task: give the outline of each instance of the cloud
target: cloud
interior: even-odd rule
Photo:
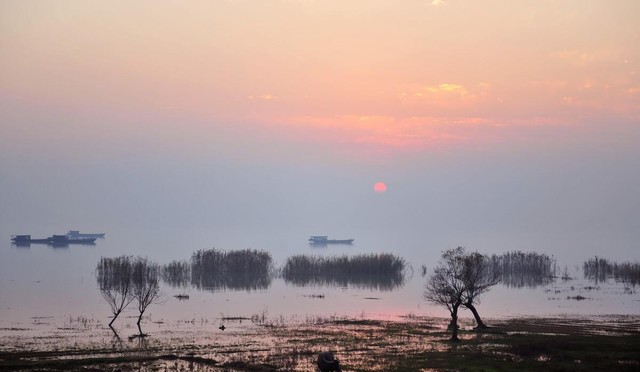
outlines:
[[[258,96],[250,95],[247,97],[249,100],[253,100],[272,101],[277,100],[280,98],[277,96],[272,94],[266,93],[268,94],[256,95]]]
[[[468,90],[462,85],[446,83],[443,83],[436,86],[428,86],[424,89],[428,92],[433,93],[443,92],[448,93],[456,93],[462,95],[468,94]]]
[[[612,65],[610,66],[617,66],[628,63],[626,59],[623,57],[624,53],[623,51],[614,49],[586,50],[570,49],[572,50],[563,50],[554,52],[549,55],[552,61],[559,61],[574,67],[585,67],[593,65],[607,63]]]

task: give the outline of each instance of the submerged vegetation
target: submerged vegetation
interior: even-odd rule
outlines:
[[[190,285],[198,289],[217,291],[218,290],[243,290],[248,291],[266,289],[271,285],[273,266],[271,256],[268,252],[248,249],[227,251],[212,249],[207,250],[200,250],[192,254],[191,262],[183,261],[174,261],[162,267],[162,277],[163,281],[173,287],[186,287]]]
[[[279,271],[274,268],[271,256],[268,252],[247,249],[226,251],[212,249],[196,251],[191,258],[191,262],[181,261],[173,261],[162,268],[162,279],[172,287],[185,287],[189,284],[198,289],[211,290],[260,290],[267,289],[278,271],[284,280],[295,285],[325,285],[386,290],[397,288],[404,283],[404,272],[406,265],[404,260],[391,254],[372,254],[366,255],[330,257],[329,258],[301,255],[290,257]]]
[[[164,282],[168,284],[172,287],[180,287],[185,288],[190,284],[191,280],[191,268],[190,264],[186,261],[173,261],[168,264],[164,265],[161,270],[161,275]]]
[[[270,252],[249,249],[228,251],[213,249],[194,252],[189,260],[173,261],[161,267],[145,258],[126,256],[111,258],[101,258],[96,269],[96,276],[101,295],[107,303],[113,315],[110,327],[130,302],[138,306],[137,325],[142,337],[140,323],[148,308],[158,297],[160,280],[174,288],[182,289],[181,294],[172,296],[179,300],[189,299],[186,287],[190,286],[199,290],[213,291],[234,290],[252,291],[268,289],[275,277],[283,279],[285,283],[297,286],[330,286],[385,291],[395,290],[405,284],[407,269],[412,270],[403,258],[388,253],[333,256],[297,255],[289,257],[281,268],[275,268]],[[468,309],[473,313],[478,328],[487,328],[476,309],[480,296],[498,283],[514,288],[533,287],[550,284],[556,280],[556,263],[553,258],[541,253],[516,251],[490,256],[468,251],[461,247],[444,252],[441,260],[428,278],[423,298],[432,303],[446,307],[450,311],[451,321],[449,329],[453,331],[452,340],[456,339],[458,311],[460,307]],[[613,263],[605,259],[596,257],[584,263],[584,277],[602,281],[611,278],[635,286],[640,278],[640,263]],[[567,300],[591,299],[578,294],[566,296]],[[422,277],[427,276],[427,268],[422,264]],[[562,278],[569,278],[567,267]],[[626,287],[625,292],[634,292]],[[554,295],[561,291],[555,289]]]
[[[198,289],[215,290],[258,290],[267,288],[271,285],[272,258],[269,252],[248,249],[242,250],[223,251],[214,249],[200,250],[191,255],[191,284]]]
[[[383,254],[368,254],[349,256],[326,257],[303,255],[298,255],[288,258],[282,270],[282,276],[285,281],[298,286],[315,285],[333,285],[348,287],[383,290],[392,290],[404,284],[404,271],[406,264],[404,260],[392,254],[381,253]]]
[[[552,282],[554,278],[555,264],[555,260],[547,255],[534,252],[511,251],[500,255],[492,255],[489,260],[492,270],[501,274],[501,283],[508,287],[520,288],[525,287],[533,288],[539,286],[546,285]]]
[[[624,263],[611,262],[608,260],[603,258],[595,257],[584,262],[583,267],[584,275],[586,279],[594,280],[596,283],[605,281],[612,278],[616,281],[621,282],[635,286],[640,283],[640,262],[622,262]]]

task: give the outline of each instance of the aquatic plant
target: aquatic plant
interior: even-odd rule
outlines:
[[[287,282],[298,286],[317,285],[329,285],[384,290],[391,290],[404,284],[404,270],[406,266],[405,260],[387,252],[379,254],[367,254],[352,256],[341,256],[327,257],[304,255],[296,255],[288,258],[281,272],[282,278]]]
[[[530,252],[513,251],[497,255],[492,255],[488,261],[493,271],[500,273],[501,277],[500,281],[504,286],[517,288],[528,287],[534,287],[547,284],[553,281],[555,262],[553,258],[545,254]]]
[[[271,283],[272,258],[269,252],[248,249],[225,251],[213,249],[199,250],[192,255],[191,262],[191,284],[199,289],[216,290],[230,289],[235,290],[255,290],[268,288]]]
[[[183,288],[190,284],[191,280],[191,267],[188,261],[178,261],[174,260],[168,264],[164,265],[161,270],[161,276],[163,281],[173,287],[179,287]]]
[[[616,281],[626,283],[632,285],[634,288],[640,281],[640,262],[622,262],[624,263],[610,262],[609,260],[595,256],[595,257],[584,262],[583,269],[584,277],[588,279],[593,280],[597,283],[605,281],[612,278]]]

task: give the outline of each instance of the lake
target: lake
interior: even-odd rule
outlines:
[[[309,235],[327,233],[322,231],[306,231],[296,228],[254,230],[202,228],[161,228],[121,226],[114,225],[106,228],[88,230],[84,232],[106,232],[106,238],[97,240],[95,245],[73,245],[61,248],[38,244],[22,247],[11,245],[11,234],[30,234],[39,237],[65,233],[67,229],[56,227],[35,227],[30,231],[9,231],[6,225],[0,228],[0,323],[5,328],[48,317],[61,318],[87,317],[108,323],[111,314],[98,289],[95,270],[100,257],[115,257],[123,254],[146,257],[162,265],[175,260],[189,260],[196,250],[213,248],[232,250],[250,248],[270,252],[276,268],[281,267],[289,256],[301,254],[316,255],[325,257],[388,252],[405,259],[407,263],[403,284],[390,289],[353,285],[294,285],[275,275],[266,286],[251,290],[211,290],[197,289],[191,286],[173,287],[161,281],[161,302],[150,306],[148,314],[154,321],[169,322],[205,319],[212,321],[225,317],[247,317],[258,316],[303,321],[311,317],[352,316],[380,319],[392,319],[407,315],[448,316],[446,310],[427,303],[422,298],[424,285],[429,273],[437,263],[442,249],[454,248],[436,237],[428,239],[418,232],[358,231],[348,233],[346,228],[331,236],[335,238],[356,238],[353,245],[310,246],[307,241]],[[570,257],[557,258],[558,271],[566,268],[572,280],[557,279],[545,285],[517,288],[499,284],[481,297],[480,314],[487,317],[504,317],[524,315],[541,316],[560,314],[598,315],[605,314],[640,314],[640,296],[636,287],[611,280],[597,283],[583,278],[582,263],[590,257],[574,254]],[[173,296],[187,293],[189,300],[179,300]],[[509,247],[495,252],[480,252],[490,254],[504,252],[518,247]],[[136,315],[131,305],[126,316]],[[124,317],[115,323],[132,323]],[[427,266],[427,277],[422,274],[422,265]],[[462,317],[471,317],[471,312],[463,311]]]

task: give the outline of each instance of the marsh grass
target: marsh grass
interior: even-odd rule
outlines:
[[[271,284],[273,267],[271,254],[264,251],[247,249],[226,251],[213,249],[199,250],[192,255],[191,262],[191,284],[198,289],[215,290],[259,290],[268,288]]]
[[[178,261],[174,260],[168,264],[163,265],[161,272],[161,275],[163,282],[175,288],[184,288],[188,286],[191,282],[191,267],[188,261]]]
[[[555,274],[555,260],[547,255],[534,252],[511,251],[500,255],[492,255],[488,261],[494,271],[501,273],[501,283],[508,287],[520,288],[525,287],[533,288],[549,284],[554,280]]]
[[[405,278],[404,273],[406,266],[405,260],[392,254],[382,253],[380,254],[368,254],[352,256],[342,256],[328,257],[304,255],[296,255],[288,258],[281,272],[283,279],[287,282],[297,286],[324,285],[382,290],[392,290],[403,285]]]
[[[583,267],[583,271],[585,279],[593,280],[597,283],[606,281],[613,278],[616,282],[622,282],[630,285],[634,287],[640,283],[640,262],[621,262],[623,263],[611,262],[606,259],[595,256],[595,257],[584,262]]]

